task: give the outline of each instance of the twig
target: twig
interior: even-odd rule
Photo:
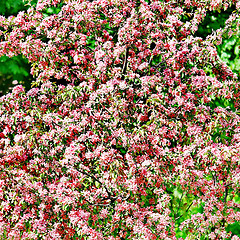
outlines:
[[[122,70],[122,74],[121,79],[124,80],[124,76],[126,72],[127,68],[127,61],[129,53],[129,47],[126,48],[126,49],[124,62]]]
[[[186,210],[187,213],[188,211],[192,205],[194,203],[192,202],[188,207]],[[176,220],[182,217],[183,215],[182,213],[182,215],[176,218],[175,220]]]
[[[176,215],[177,217],[180,207],[180,206],[184,193],[182,193],[179,204]]]
[[[107,206],[111,208],[114,208],[109,204],[111,203],[102,204],[104,203],[92,203],[88,200],[85,198],[84,198],[86,202],[88,202],[90,205],[95,206],[102,206],[107,207]]]
[[[226,185],[225,190],[224,203],[226,203],[228,192],[228,185],[227,187]]]
[[[214,186],[216,186],[216,177],[212,171],[211,172],[214,182]]]
[[[108,195],[108,196],[112,202],[113,199],[114,200],[115,200],[112,196],[111,194],[106,187],[107,186],[104,186],[105,185],[94,176],[92,176],[92,175],[80,170],[80,171],[82,174],[86,174],[88,176],[92,178],[96,181],[100,183],[102,185],[103,185]]]

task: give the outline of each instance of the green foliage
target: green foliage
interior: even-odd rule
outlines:
[[[225,11],[209,11],[204,19],[204,21],[200,24],[197,32],[196,35],[200,37],[205,38],[214,31],[216,31],[216,30],[224,27],[225,26],[225,22],[229,17],[231,14],[235,9],[234,7],[230,8],[229,8]]]
[[[236,236],[240,237],[240,224],[239,222],[235,222],[233,223],[228,225],[226,229],[227,232],[231,232],[233,236],[234,235],[238,235]],[[240,194],[238,193],[237,193],[234,198],[234,203],[235,201],[238,205],[240,202],[240,196],[239,196]]]
[[[63,7],[63,3],[62,3],[57,6],[59,7],[51,7],[47,8],[44,12],[43,10],[43,16],[46,17],[51,16],[49,15],[58,14],[61,10],[62,5]]]
[[[22,0],[5,0],[7,1],[2,0],[0,6],[0,14],[5,16],[16,15],[19,11],[26,10],[27,8]]]
[[[211,108],[213,110],[218,107],[227,108],[232,109],[230,110],[234,111],[236,110],[234,106],[233,100],[224,98],[225,97],[220,97],[222,98],[217,98],[211,99],[213,100],[208,103],[208,104]]]
[[[232,71],[236,73],[239,78],[240,74],[240,64],[239,53],[240,41],[239,36],[233,36],[229,38],[226,36],[221,45],[216,46],[219,57],[230,67]],[[199,26],[197,33],[196,31],[196,36],[200,37],[205,38],[214,31],[216,31],[216,30],[224,27],[226,21],[234,10],[236,9],[233,5],[230,9],[229,7],[226,11],[216,11],[208,12],[204,20]]]
[[[217,50],[220,57],[223,61],[227,63],[227,64],[231,69],[234,72],[240,76],[240,40],[238,36],[233,36],[229,39],[225,39],[222,44],[223,45],[217,46]]]
[[[229,224],[227,228],[226,227],[227,232],[232,232],[233,235],[236,235],[240,237],[240,223],[236,222],[232,223],[234,224]]]
[[[22,67],[28,62],[24,59],[20,59],[22,58],[13,57],[11,60],[9,57],[4,56],[0,58],[0,62],[2,63],[0,66],[0,72],[3,74],[7,74],[11,71],[12,75],[13,73],[14,78],[18,78],[22,76],[28,77],[27,76],[30,74]],[[23,79],[19,79],[20,81]],[[13,60],[15,61],[10,61]]]
[[[27,90],[29,90],[31,86],[32,77],[30,74],[30,66],[27,61],[27,60],[23,58],[20,56],[18,56],[11,58],[5,56],[1,56],[3,57],[0,57],[0,96],[1,94],[5,94],[16,84],[20,84],[24,85]]]

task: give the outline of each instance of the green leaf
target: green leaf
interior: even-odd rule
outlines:
[[[232,232],[233,235],[238,235],[236,236],[240,237],[240,223],[238,222],[234,222],[233,224],[229,224],[226,228],[227,233],[228,232]]]
[[[100,187],[100,183],[97,181],[95,181],[95,185],[98,189]]]

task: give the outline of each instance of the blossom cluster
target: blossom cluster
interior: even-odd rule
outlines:
[[[239,21],[239,5],[237,1],[212,0],[200,1],[190,0],[180,1],[106,0],[84,1],[39,0],[36,7],[9,18],[0,17],[0,55],[12,56],[21,54],[27,58],[32,65],[31,73],[36,76],[36,87],[26,92],[20,84],[0,100],[0,235],[10,239],[140,239],[240,239],[231,229],[231,225],[240,221],[240,118],[239,114],[240,84],[237,77],[217,55],[215,44],[225,32],[232,28],[232,34],[238,33]],[[236,10],[227,21],[225,30],[215,32],[206,39],[193,36],[207,11],[227,9],[230,5],[236,6]],[[47,16],[45,12],[48,7],[60,7],[59,13]],[[64,79],[70,83],[66,86],[52,83],[53,79],[57,81]]]

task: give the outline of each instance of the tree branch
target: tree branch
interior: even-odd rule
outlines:
[[[177,217],[180,207],[181,203],[184,193],[182,193],[179,203],[176,215]]]
[[[129,53],[129,47],[127,47],[126,50],[125,55],[124,62],[122,70],[122,74],[121,79],[124,80],[124,75],[126,74],[127,66],[127,61]]]
[[[191,203],[186,210],[186,214],[192,205],[194,203],[192,202],[191,202]],[[175,220],[176,220],[182,217],[183,215],[182,213],[182,215],[176,218]]]
[[[103,186],[105,185],[100,181],[94,176],[93,176],[90,174],[80,170],[81,173],[86,175],[92,178],[96,181],[100,183],[105,189],[108,195],[108,196],[107,200],[108,198],[112,201],[111,202],[115,200],[115,199],[111,194],[106,187],[107,186]]]
[[[225,188],[225,194],[224,198],[224,202],[225,204],[227,199],[228,193],[228,184]]]

